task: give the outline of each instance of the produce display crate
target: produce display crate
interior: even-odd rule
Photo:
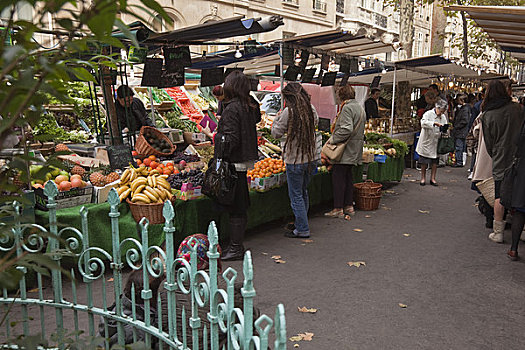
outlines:
[[[93,196],[92,202],[98,204],[106,202],[110,191],[113,188],[117,188],[120,181],[120,179],[117,180],[103,187],[94,187]]]
[[[133,203],[129,198],[125,200],[128,204],[133,217],[138,224],[143,217],[148,218],[149,224],[160,224],[164,223],[165,219],[162,214],[164,203],[143,204]]]
[[[271,177],[261,178],[257,178],[251,179],[250,184],[250,188],[254,189],[256,191],[261,192],[265,192],[269,190],[279,186],[277,181],[279,181],[278,176],[269,176]]]
[[[86,187],[82,188],[73,188],[68,191],[63,191],[59,192],[56,198],[57,209],[61,209],[68,208],[85,204],[91,203],[94,190],[94,188],[91,184]],[[35,189],[36,208],[40,210],[48,211],[47,205],[48,203],[47,197],[44,194],[44,189],[42,188]]]
[[[362,162],[365,163],[370,163],[374,162],[374,154],[370,153],[363,153],[362,158]]]

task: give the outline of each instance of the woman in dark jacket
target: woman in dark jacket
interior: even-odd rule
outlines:
[[[462,95],[457,99],[458,105],[453,122],[453,126],[452,135],[455,139],[455,145],[456,167],[463,167],[466,160],[463,159],[463,153],[465,150],[465,141],[469,130],[468,126],[470,119],[470,107],[467,103],[467,95]]]
[[[230,245],[223,254],[222,260],[242,260],[244,253],[243,240],[247,222],[247,209],[250,204],[247,180],[247,170],[253,168],[254,163],[258,158],[256,124],[260,122],[261,118],[259,107],[255,100],[250,95],[250,81],[244,74],[235,70],[226,77],[223,89],[226,102],[218,126],[218,131],[214,138],[215,142],[215,157],[224,159],[234,164],[237,174],[234,204],[228,206],[220,205],[222,209],[230,214],[229,224],[230,228]]]
[[[510,249],[507,253],[508,257],[512,260],[518,260],[518,247],[520,239],[525,223],[525,159],[521,159],[525,156],[525,122],[522,127],[517,145],[515,170],[516,168],[516,174],[514,178],[512,189],[511,198],[502,197],[502,202],[508,207],[513,208],[512,217],[512,243]]]
[[[523,120],[523,112],[520,105],[511,101],[509,91],[503,82],[498,80],[490,82],[487,89],[485,98],[481,106],[483,112],[481,119],[483,135],[487,151],[493,162],[492,171],[494,182],[495,192],[494,215],[493,231],[488,238],[497,243],[503,243],[503,234],[505,223],[503,220],[504,214],[504,208],[500,201],[500,189],[503,176],[505,171],[512,163],[516,148],[515,140],[517,140]]]

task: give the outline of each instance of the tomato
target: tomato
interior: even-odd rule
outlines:
[[[143,162],[139,159],[136,159],[136,161],[137,165],[141,165],[142,163]]]
[[[146,166],[150,166],[152,161],[150,158],[146,158],[143,160],[143,164]]]
[[[166,165],[168,167],[174,167],[174,164],[171,162],[167,162]]]
[[[134,157],[138,156],[138,152],[134,150],[132,152],[132,156]]]
[[[156,169],[157,168],[159,164],[157,162],[153,161],[150,163],[150,167],[153,169]]]
[[[156,159],[156,156],[154,155],[149,155],[151,156],[147,157],[153,161],[157,160]]]
[[[166,175],[171,175],[172,171],[168,168],[167,168],[163,170],[163,174]]]

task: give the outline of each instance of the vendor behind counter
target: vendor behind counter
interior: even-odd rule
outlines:
[[[134,93],[130,87],[126,85],[122,85],[117,90],[117,97],[115,105],[118,119],[123,132],[128,132],[132,133],[139,132],[142,126],[150,126],[154,127],[153,123],[148,116],[145,106],[137,97],[133,97]]]

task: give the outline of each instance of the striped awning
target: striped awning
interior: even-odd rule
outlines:
[[[465,11],[470,19],[474,20],[478,26],[482,28],[497,44],[504,52],[509,52],[511,56],[522,62],[525,62],[525,7],[521,6],[465,6],[453,5],[445,8],[445,10],[452,11]]]

